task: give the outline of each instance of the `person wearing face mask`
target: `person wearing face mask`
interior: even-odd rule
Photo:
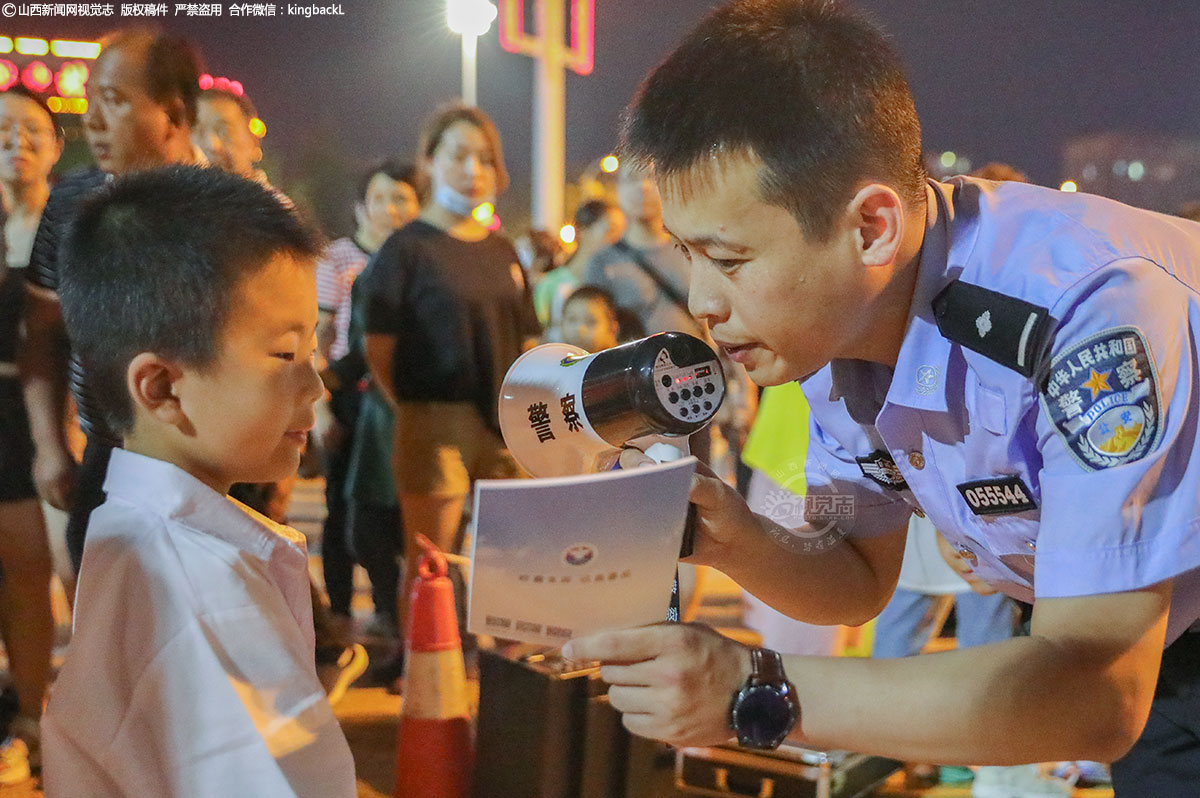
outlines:
[[[535,344],[540,332],[527,283],[516,252],[509,240],[478,221],[474,209],[493,200],[508,184],[499,135],[491,119],[477,108],[451,104],[436,111],[425,125],[417,157],[432,193],[418,218],[388,238],[363,276],[367,360],[374,380],[395,408],[394,474],[404,523],[406,551],[418,551],[413,538],[420,532],[445,551],[457,548],[463,506],[474,478],[517,477],[519,472],[500,435],[496,403],[504,373],[523,350]],[[404,606],[418,558],[409,556],[399,603]],[[405,606],[397,614],[403,624]]]

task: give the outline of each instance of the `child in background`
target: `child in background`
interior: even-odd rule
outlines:
[[[114,451],[104,486],[108,499],[91,515],[78,587],[75,634],[43,721],[46,796],[215,796],[352,798],[356,792],[352,757],[313,667],[314,642],[304,537],[226,497],[231,483],[275,481],[295,472],[322,387],[313,363],[317,311],[314,270],[321,243],[268,188],[216,169],[174,167],[132,174],[113,182],[82,208],[64,244],[60,294],[68,335],[95,383],[102,411],[125,445]]]
[[[617,318],[617,306],[611,294],[602,288],[591,286],[584,286],[577,289],[568,297],[563,306],[561,329],[562,342],[579,347],[591,353],[614,347],[622,340]]]

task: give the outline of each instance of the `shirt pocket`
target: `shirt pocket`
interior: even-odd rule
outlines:
[[[1007,408],[1007,399],[1001,391],[977,381],[974,384],[973,408],[975,416],[983,427],[990,432],[997,435],[1005,435],[1008,431]]]

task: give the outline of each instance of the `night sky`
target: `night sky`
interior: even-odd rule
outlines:
[[[872,14],[892,36],[906,63],[923,123],[927,150],[956,149],[979,163],[1002,159],[1024,169],[1035,182],[1057,185],[1059,147],[1072,136],[1107,129],[1159,131],[1200,137],[1200,3],[1193,0],[860,0],[857,5]],[[354,168],[385,155],[412,156],[421,118],[439,102],[456,96],[459,89],[459,43],[444,25],[443,0],[343,0],[343,17],[252,19],[169,18],[162,24],[195,40],[213,73],[242,80],[268,125],[267,150],[284,172],[318,153]],[[617,116],[643,75],[664,56],[694,22],[716,4],[710,0],[597,0],[596,69],[590,77],[567,76],[567,177],[572,180],[587,162],[604,154],[614,143]],[[524,217],[530,176],[532,61],[500,50],[494,27],[479,43],[479,104],[495,117],[504,139],[513,186],[499,204],[500,212]],[[0,19],[0,30],[25,35],[94,37],[122,20]]]

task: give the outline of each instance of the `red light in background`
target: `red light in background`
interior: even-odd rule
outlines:
[[[199,78],[199,88],[202,90],[207,90],[213,88],[214,82],[212,75],[206,73],[201,75]]]
[[[34,61],[27,65],[22,73],[22,82],[28,88],[37,92],[45,92],[53,82],[53,73],[46,64],[40,61]]]
[[[13,62],[6,60],[0,60],[0,91],[7,90],[17,83],[19,79],[19,70]]]
[[[84,97],[86,84],[90,71],[86,64],[80,61],[74,61],[63,64],[55,78],[55,84],[60,95],[64,97]]]
[[[244,87],[240,81],[229,81],[229,91],[236,96],[240,97],[244,95]]]

